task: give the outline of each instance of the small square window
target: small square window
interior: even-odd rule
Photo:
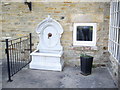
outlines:
[[[74,23],[73,39],[73,45],[84,46],[96,46],[96,23]]]

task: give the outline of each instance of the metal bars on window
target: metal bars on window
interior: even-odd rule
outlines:
[[[117,59],[120,63],[120,1],[118,0],[112,0],[110,6],[110,21],[109,36],[109,51],[114,58]]]

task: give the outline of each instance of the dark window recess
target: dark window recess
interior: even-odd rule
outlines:
[[[93,26],[77,26],[77,41],[92,41],[93,33]]]
[[[120,44],[120,28],[118,31],[118,44]]]

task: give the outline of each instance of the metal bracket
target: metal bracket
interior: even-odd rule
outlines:
[[[30,11],[32,11],[32,2],[23,2],[27,5],[28,5]]]

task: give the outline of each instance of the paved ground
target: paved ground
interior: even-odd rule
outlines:
[[[2,86],[2,60],[0,60],[0,90],[1,90]]]
[[[88,76],[84,76],[80,74],[80,69],[79,67],[75,67],[65,66],[63,71],[62,72],[48,71],[34,70],[28,69],[24,69],[19,72],[14,76],[12,77],[13,81],[14,82],[7,82],[7,79],[6,75],[4,67],[3,69],[3,88],[116,88],[116,87],[107,69],[108,68],[103,67],[93,68],[93,70],[92,74]]]

